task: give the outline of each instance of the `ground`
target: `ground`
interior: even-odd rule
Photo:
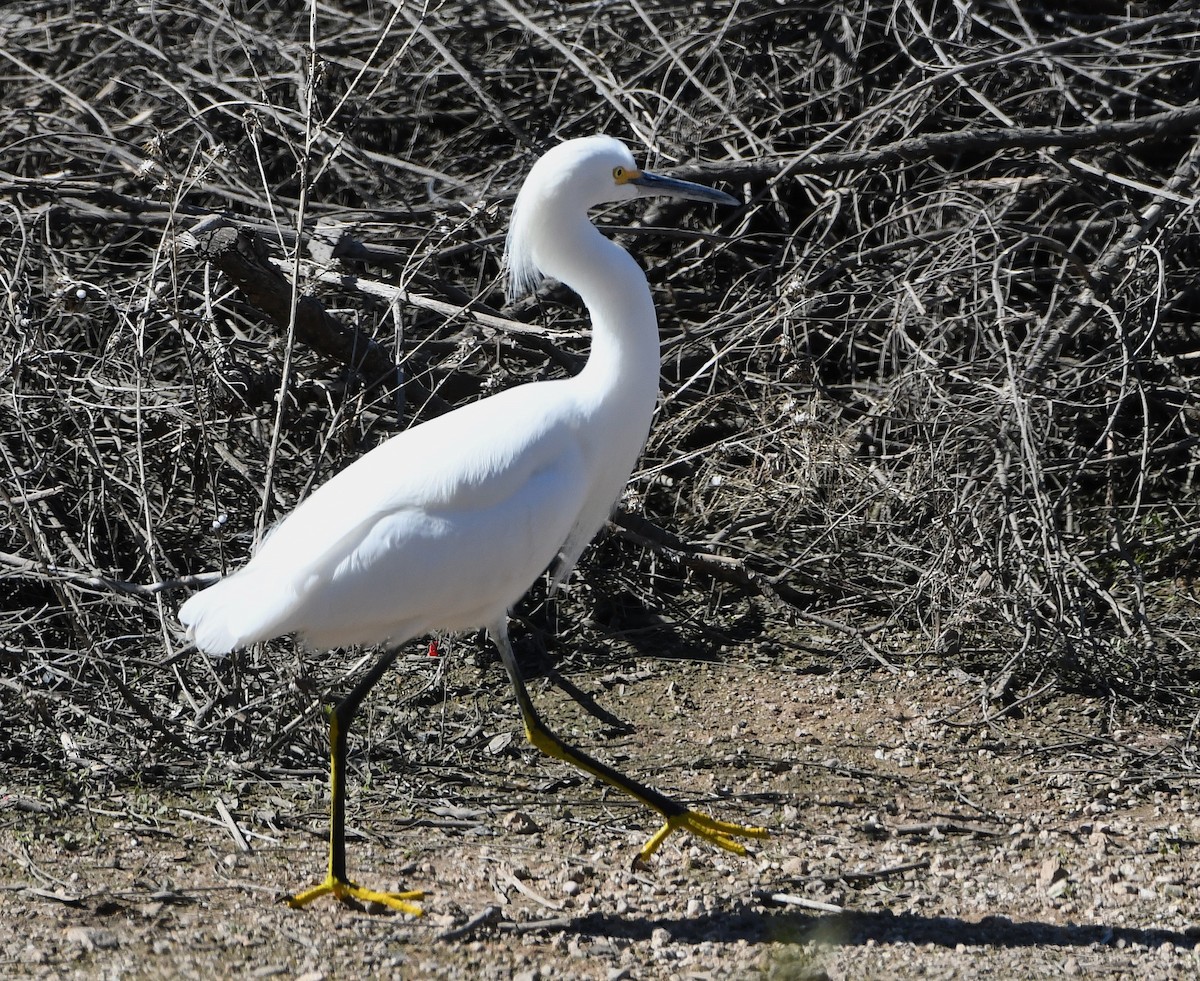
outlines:
[[[1200,802],[1194,775],[1165,763],[1173,737],[1148,722],[1122,724],[1101,702],[1067,696],[1038,699],[1001,718],[982,700],[979,679],[921,664],[911,670],[814,674],[779,665],[640,661],[612,672],[571,678],[626,726],[600,722],[542,679],[532,685],[533,696],[562,734],[637,777],[724,819],[769,826],[773,835],[743,859],[682,835],[671,837],[646,869],[629,861],[656,826],[654,816],[524,745],[494,667],[452,670],[461,685],[425,711],[446,765],[406,774],[373,744],[355,757],[349,854],[351,873],[367,886],[426,890],[422,919],[324,901],[294,911],[276,900],[323,874],[324,774],[317,769],[274,776],[218,760],[194,781],[145,781],[139,788],[79,779],[69,797],[34,775],[10,770],[0,791],[0,971],[5,977],[576,978],[872,978],[1195,977],[1200,971],[1200,900],[1194,887],[1200,851]],[[481,712],[475,688],[486,685],[497,709],[456,733],[456,718]]]

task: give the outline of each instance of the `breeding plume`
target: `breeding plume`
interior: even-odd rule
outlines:
[[[585,367],[573,378],[525,384],[452,411],[392,437],[327,481],[278,525],[244,568],[186,601],[178,616],[200,650],[217,654],[293,632],[312,648],[385,644],[387,650],[330,714],[331,814],[328,874],[323,882],[290,898],[299,907],[326,893],[380,903],[418,915],[421,892],[380,893],[354,884],[345,873],[344,821],[347,734],[360,704],[408,640],[430,632],[486,628],[509,675],[530,743],[620,789],[661,813],[665,822],[639,853],[647,859],[675,829],[685,829],[734,853],[746,853],[737,837],[765,838],[766,830],[714,820],[630,779],[561,740],[541,722],[526,689],[507,632],[507,613],[543,571],[561,582],[607,517],[625,486],[647,437],[658,389],[659,343],[655,311],[646,279],[634,259],[590,224],[589,208],[655,194],[721,204],[739,203],[724,192],[639,170],[629,150],[615,139],[598,136],[568,141],[549,151],[529,170],[512,214],[506,253],[510,294],[521,294],[543,276],[559,279],[581,296],[592,318],[592,347]]]

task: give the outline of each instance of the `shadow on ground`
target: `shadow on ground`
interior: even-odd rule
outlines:
[[[895,915],[887,911],[815,915],[789,911],[759,913],[746,909],[738,911],[721,911],[690,918],[632,919],[598,912],[573,920],[565,932],[596,938],[622,938],[636,941],[649,939],[656,929],[665,929],[674,942],[701,941],[763,943],[799,943],[818,942],[831,945],[859,946],[873,940],[877,945],[898,944],[912,945],[1017,947],[1034,946],[1076,947],[1140,945],[1152,949],[1169,943],[1184,951],[1200,947],[1200,932],[1104,925],[1057,924],[1032,920],[1015,920],[1002,916],[987,916],[977,922],[948,916]]]

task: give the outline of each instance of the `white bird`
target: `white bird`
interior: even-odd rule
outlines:
[[[601,234],[588,218],[588,208],[655,194],[730,205],[739,202],[721,191],[639,170],[629,149],[615,139],[598,136],[567,141],[545,153],[528,172],[514,207],[505,251],[510,294],[519,295],[543,276],[556,278],[579,294],[591,314],[593,344],[581,373],[568,379],[528,383],[464,406],[395,435],[331,478],[278,525],[244,568],[186,601],[178,616],[199,649],[215,655],[291,632],[314,649],[360,644],[389,645],[368,673],[330,713],[331,819],[328,875],[323,882],[288,899],[296,907],[325,894],[378,902],[419,916],[421,892],[383,893],[357,886],[346,875],[344,833],[346,737],[360,703],[409,639],[435,631],[486,630],[498,649],[514,690],[530,743],[631,795],[662,814],[666,822],[638,854],[646,860],[674,829],[683,828],[737,854],[746,854],[737,837],[763,838],[766,830],[714,820],[634,781],[562,741],[540,721],[525,687],[507,633],[507,612],[547,568],[556,584],[567,576],[623,491],[647,437],[658,390],[660,354],[655,310],[645,276],[629,254]]]

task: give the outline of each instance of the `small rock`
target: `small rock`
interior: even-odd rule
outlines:
[[[1046,894],[1049,898],[1055,898],[1061,895],[1067,890],[1069,883],[1069,879],[1063,878],[1054,882],[1045,890]]]
[[[1040,886],[1047,890],[1056,883],[1067,879],[1068,873],[1056,857],[1051,857],[1044,860],[1039,871],[1038,881]]]
[[[109,930],[101,928],[77,927],[70,928],[66,932],[66,940],[78,944],[88,951],[111,949],[115,948],[120,944],[116,934]]]
[[[496,735],[489,740],[487,747],[487,751],[492,755],[498,755],[504,752],[513,740],[513,736],[512,732],[505,732]]]
[[[523,812],[511,812],[503,821],[504,827],[512,833],[520,835],[538,833],[541,829],[531,817]]]

